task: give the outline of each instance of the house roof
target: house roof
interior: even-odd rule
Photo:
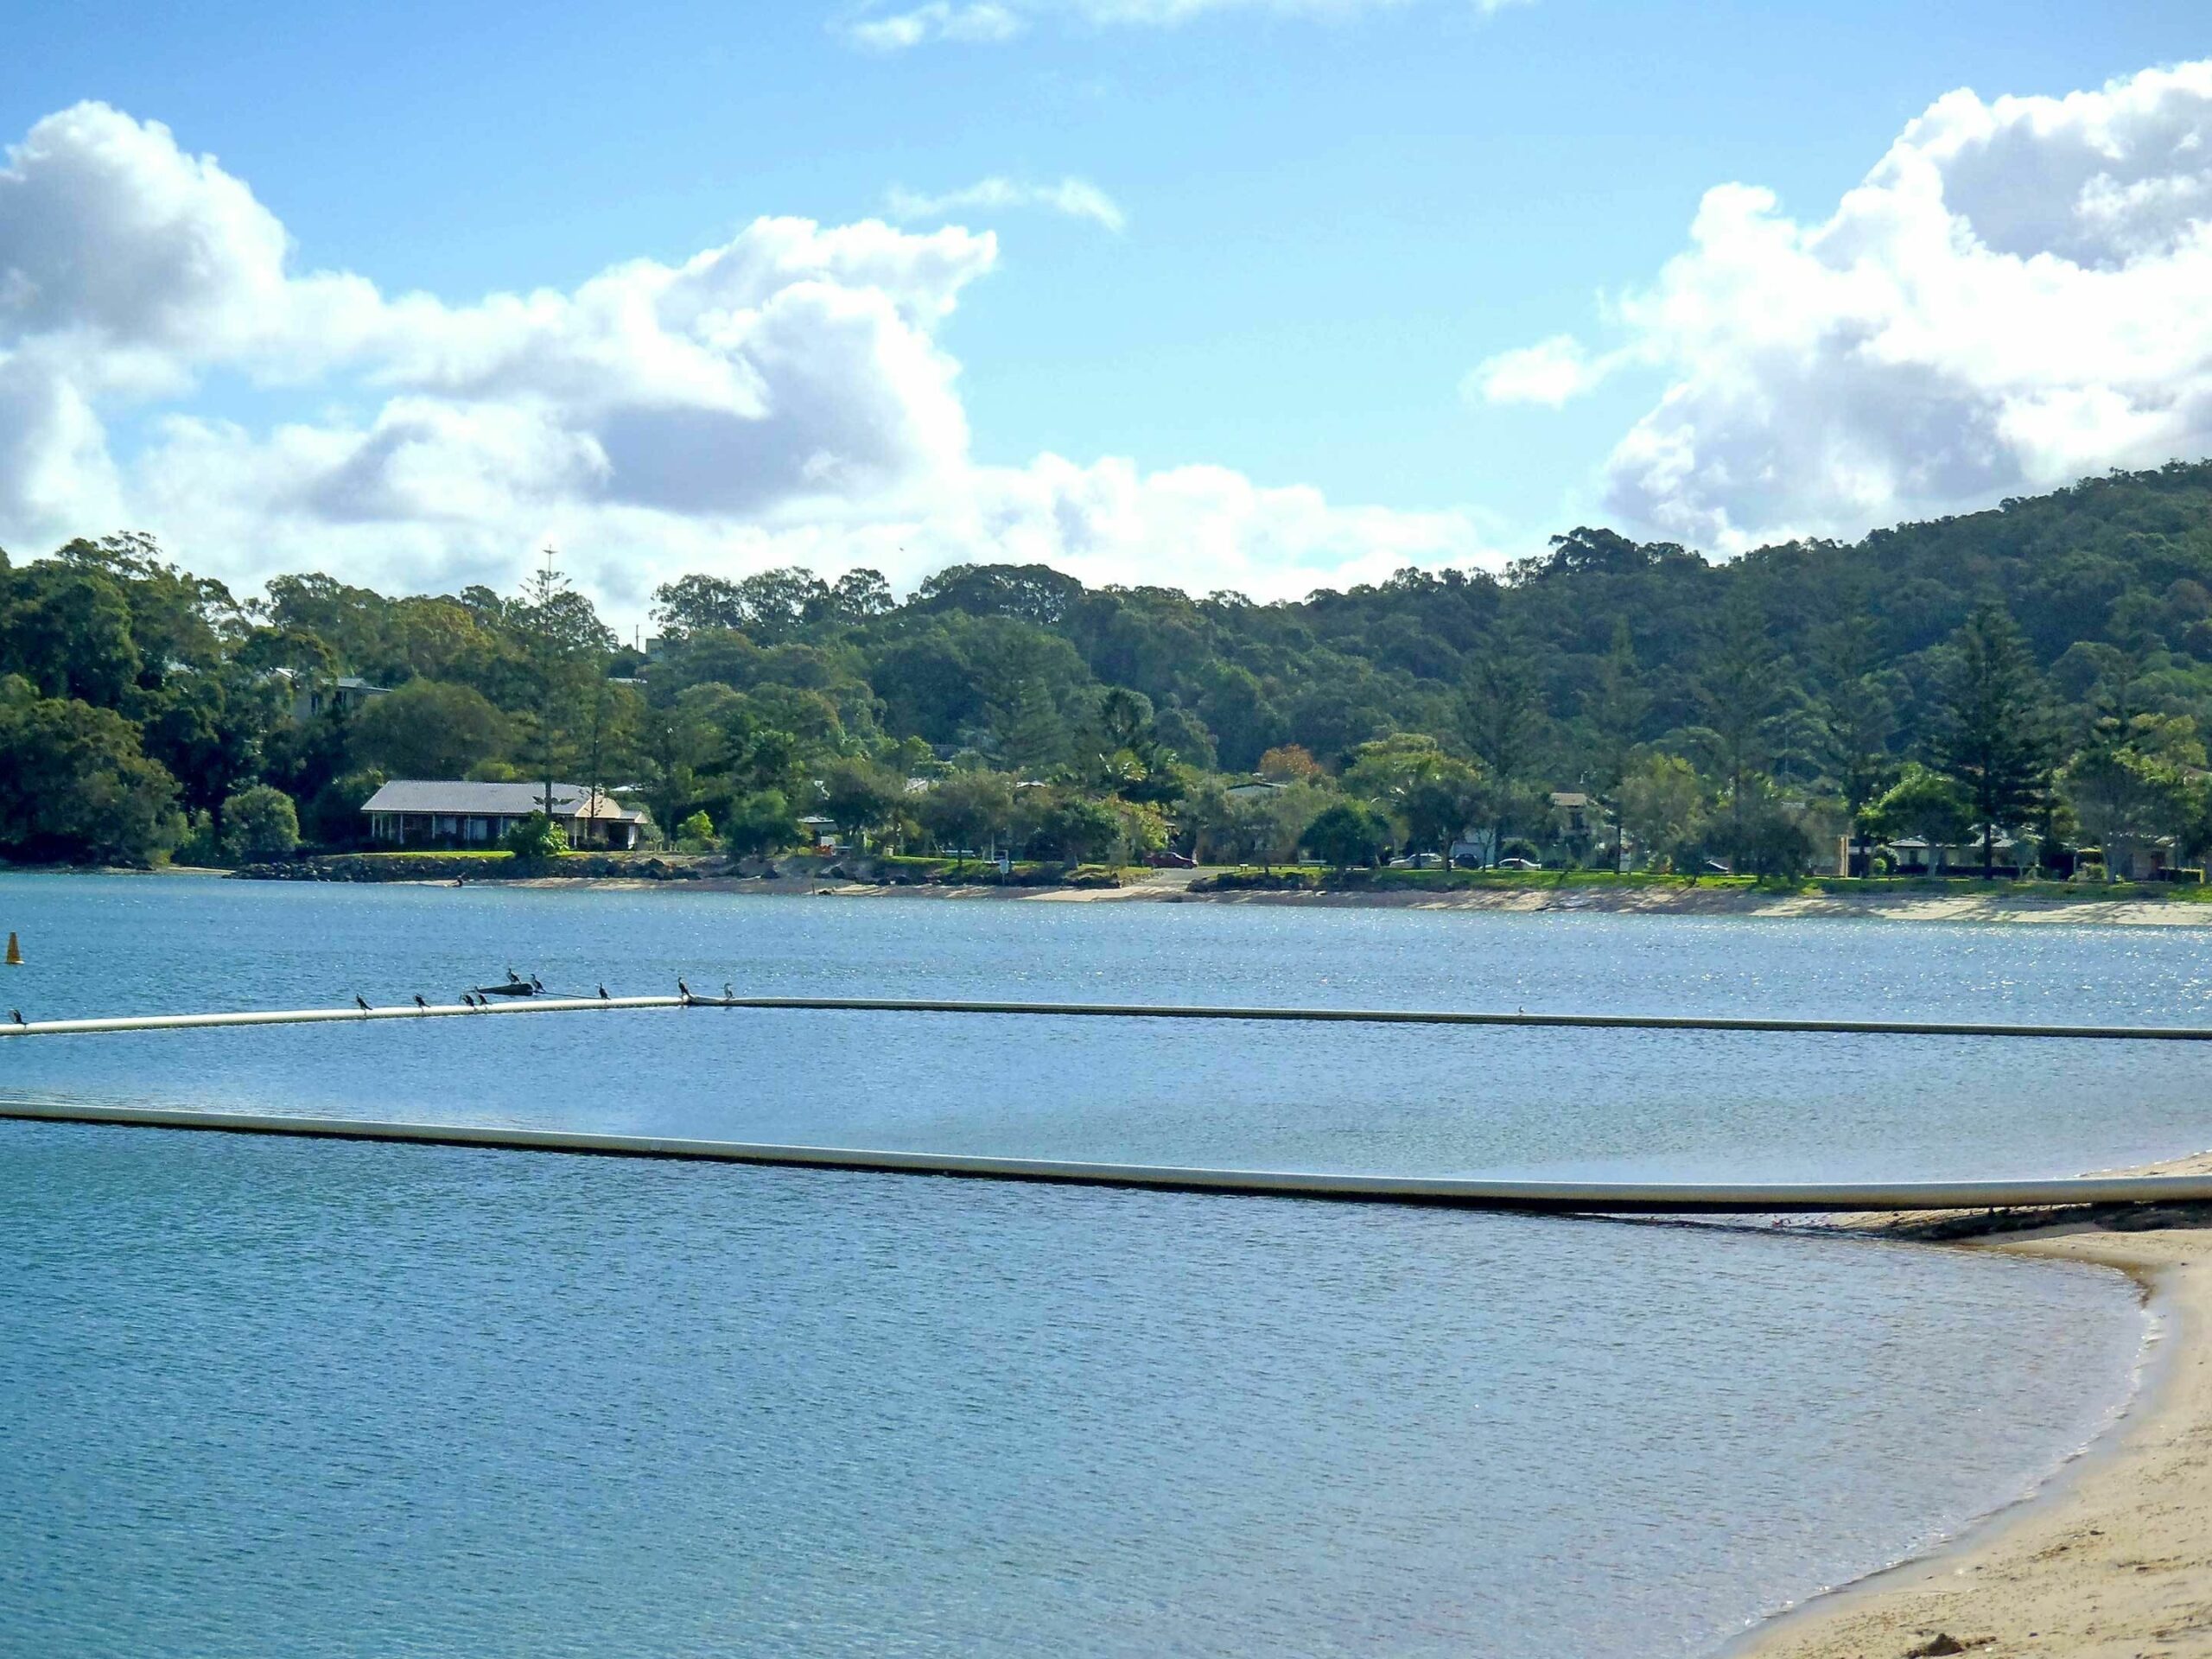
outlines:
[[[372,695],[386,694],[391,688],[376,685],[358,676],[340,675],[329,683],[340,690],[353,690]],[[278,666],[266,671],[265,677],[291,683],[304,677],[289,667]]]
[[[461,780],[394,780],[383,785],[360,809],[364,813],[397,813],[524,817],[543,808],[546,791],[543,783],[486,783]],[[593,791],[585,785],[556,783],[551,790],[554,817],[565,817],[590,815],[608,821],[649,822],[649,815],[641,808],[626,807],[603,792],[598,796],[595,813],[591,807]]]

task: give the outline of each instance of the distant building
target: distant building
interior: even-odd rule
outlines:
[[[299,674],[281,668],[272,671],[272,675],[289,689],[289,714],[295,721],[305,722],[334,708],[348,715],[358,712],[368,701],[389,693],[389,688],[372,684],[358,676],[340,676],[334,680]]]
[[[1920,836],[1901,836],[1878,844],[1877,850],[1888,853],[1897,875],[1979,874],[1983,854],[1981,840],[1978,832],[1955,842],[1932,842]],[[1993,837],[1992,874],[2016,876],[2035,867],[2037,858],[2037,839],[2024,832],[1999,831]]]
[[[397,847],[492,847],[517,825],[545,807],[546,787],[543,783],[482,783],[456,780],[393,780],[381,786],[360,809],[369,821],[372,841]],[[556,783],[552,787],[552,817],[566,834],[571,846],[630,849],[636,848],[652,824],[649,814],[582,785]]]
[[[1602,826],[1602,816],[1596,804],[1587,793],[1580,791],[1552,791],[1549,799],[1562,834],[1569,837],[1587,837],[1594,836]]]

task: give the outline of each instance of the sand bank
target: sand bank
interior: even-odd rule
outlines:
[[[791,877],[766,880],[723,876],[664,882],[626,878],[539,878],[511,884],[573,890],[716,892],[745,894],[805,894],[839,899],[913,899],[1066,904],[1202,903],[1313,909],[1381,908],[1517,913],[1585,912],[1624,914],[1749,916],[1780,918],[1845,918],[1888,920],[2212,927],[2212,904],[2182,899],[2025,898],[1990,892],[1792,893],[1681,885],[1616,887],[1532,886],[1441,891],[1192,892],[1191,871],[1163,871],[1121,888],[1014,887],[951,885],[891,886]]]
[[[2037,1497],[1992,1518],[1952,1548],[1821,1599],[1765,1627],[1735,1651],[1749,1659],[1895,1659],[1951,1653],[2115,1659],[2212,1654],[2212,1228],[2195,1215],[2163,1228],[2153,1215],[2124,1224],[2152,1230],[2117,1231],[2084,1222],[1975,1241],[1966,1247],[2118,1268],[2149,1286],[2162,1344],[2143,1389],[2109,1436]]]

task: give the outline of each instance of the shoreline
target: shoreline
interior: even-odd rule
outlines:
[[[1526,915],[1573,913],[1795,920],[1828,919],[2094,926],[2212,927],[2212,902],[2175,898],[2018,895],[2001,891],[1883,890],[1861,893],[1675,885],[1592,886],[1548,883],[1463,888],[1192,891],[1192,880],[1210,871],[1162,870],[1119,887],[866,881],[798,874],[766,877],[728,874],[486,876],[467,881],[467,887],[589,893],[693,893],[735,896],[1063,904],[1205,904],[1312,909],[1401,910]],[[186,867],[153,870],[5,867],[0,874],[106,874],[211,880],[234,872]],[[451,875],[381,877],[365,885],[451,888]]]
[[[1207,904],[1310,909],[1376,909],[1535,915],[1571,913],[1700,917],[1737,916],[1764,919],[1849,919],[2026,925],[2212,927],[2212,905],[2180,899],[2013,898],[2001,893],[1765,892],[1739,888],[1532,887],[1444,890],[1253,891],[1191,892],[1188,871],[1116,888],[894,885],[788,878],[704,877],[671,882],[625,877],[521,877],[500,885],[541,890],[718,893],[739,896],[798,896],[863,899],[1067,904]]]
[[[1976,1520],[1954,1538],[1870,1575],[1827,1590],[1761,1621],[1721,1650],[1727,1659],[1914,1659],[1914,1656],[1981,1652],[2005,1656],[2212,1653],[2212,1492],[2202,1478],[2212,1440],[2212,1231],[2200,1215],[2177,1216],[2166,1225],[2154,1214],[2142,1230],[2112,1231],[2097,1218],[2063,1219],[2029,1230],[1957,1240],[1965,1248],[2105,1267],[2125,1274],[2144,1288],[2148,1324],[2136,1389],[2115,1419],[2030,1494]]]

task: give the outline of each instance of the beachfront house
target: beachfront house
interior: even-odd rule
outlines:
[[[393,847],[486,849],[496,847],[512,829],[546,806],[547,788],[543,783],[483,783],[459,780],[394,780],[381,786],[362,807],[373,842]],[[551,816],[573,846],[624,850],[638,848],[652,827],[650,816],[642,807],[626,805],[609,795],[581,785],[556,783],[551,786]]]
[[[1876,844],[1873,855],[1887,855],[1895,874],[1901,876],[1950,875],[1979,875],[1983,855],[1979,834],[1955,842],[1936,842],[1913,836],[1898,837]],[[1999,830],[1993,841],[1992,874],[2009,878],[2020,875],[2036,866],[2038,845],[2032,835]],[[1852,874],[1868,874],[1863,858],[1853,857]]]

